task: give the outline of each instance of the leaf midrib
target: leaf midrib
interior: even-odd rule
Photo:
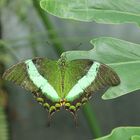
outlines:
[[[129,64],[140,63],[140,60],[135,60],[137,61],[133,61],[125,62],[127,61],[122,62],[112,63],[107,63],[107,65],[111,65],[109,66],[116,65],[122,65]]]
[[[114,13],[115,11],[115,13],[128,15],[135,16],[140,16],[140,14],[136,13],[132,13],[127,11],[123,11],[119,10],[121,11],[117,10],[113,10],[101,9],[96,9],[92,8],[94,9],[87,9],[90,11],[91,10],[92,11],[103,12],[107,12]],[[84,9],[80,8],[79,9],[77,8],[75,9],[73,8],[70,9],[74,11],[80,11],[81,10],[88,11],[86,10],[83,8]]]

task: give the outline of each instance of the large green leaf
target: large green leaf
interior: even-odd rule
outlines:
[[[100,138],[94,139],[97,140],[140,140],[140,127],[118,127],[120,128],[116,128],[111,132],[112,133],[108,135]]]
[[[131,22],[136,23],[140,25],[140,1],[138,0],[41,0],[40,4],[43,9],[52,14],[61,18],[73,19],[83,21],[94,21],[102,23],[122,23]]]
[[[133,91],[140,89],[140,45],[136,44],[135,44],[121,40],[107,37],[101,37],[103,38],[98,38],[91,41],[91,43],[95,46],[92,50],[88,51],[69,51],[62,54],[63,57],[64,55],[69,59],[67,60],[82,59],[93,59],[99,61],[108,65],[114,69],[117,73],[119,76],[121,80],[121,84],[118,86],[109,88],[106,93],[101,97],[104,99],[110,99],[118,97],[122,95],[124,95]]]

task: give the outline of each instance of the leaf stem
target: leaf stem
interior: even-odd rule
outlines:
[[[86,118],[88,124],[91,130],[92,135],[97,138],[98,137],[102,136],[100,128],[97,120],[96,115],[93,111],[93,107],[90,107],[92,106],[88,103],[86,103],[83,108],[83,111]]]
[[[50,21],[50,20],[47,14],[44,12],[43,11],[40,7],[39,2],[38,0],[32,0],[34,6],[44,25],[44,26],[46,29],[47,32],[48,30],[48,35],[53,44],[54,50],[58,53],[56,54],[61,55],[62,52],[64,52],[64,48],[62,46],[61,42],[59,40],[55,41],[52,40],[56,40],[58,37],[57,32],[56,34],[55,29],[53,32],[49,32],[49,30],[53,30],[54,28],[51,22]]]

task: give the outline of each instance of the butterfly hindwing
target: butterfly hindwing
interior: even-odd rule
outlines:
[[[36,58],[32,60],[34,64],[37,69],[39,74],[42,75],[43,78],[47,80],[50,86],[52,86],[52,87],[55,91],[56,93],[54,94],[59,94],[57,95],[61,97],[61,72],[58,64],[57,61],[50,60],[46,58]],[[49,88],[45,89],[48,90],[48,91],[50,94],[50,95],[57,96],[55,95],[50,91],[51,92],[49,92]],[[48,95],[49,94],[45,95],[48,96]]]

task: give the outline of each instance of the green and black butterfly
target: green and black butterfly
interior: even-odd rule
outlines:
[[[48,58],[34,58],[17,64],[13,66],[4,73],[3,78],[7,80],[11,81],[18,85],[19,85],[33,93],[37,101],[43,105],[43,107],[47,109],[49,113],[49,118],[57,111],[63,108],[71,112],[76,120],[76,113],[82,104],[86,103],[91,96],[99,90],[105,87],[117,86],[120,82],[118,75],[109,67],[96,61],[84,59],[85,60],[77,60],[67,61],[66,59],[62,58],[57,61],[46,59]]]

